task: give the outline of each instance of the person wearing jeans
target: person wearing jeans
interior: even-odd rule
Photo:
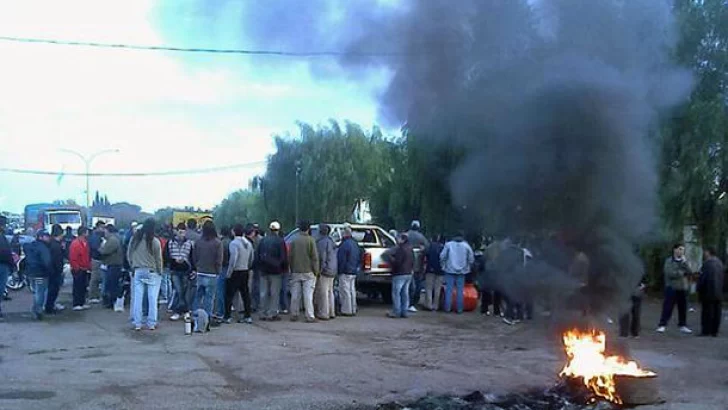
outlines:
[[[398,244],[392,254],[386,254],[392,267],[392,294],[393,310],[386,315],[391,318],[408,318],[409,296],[409,289],[412,279],[412,274],[414,266],[414,252],[409,243],[407,234],[403,233],[397,237]]]
[[[470,273],[470,269],[474,262],[474,254],[469,244],[464,239],[461,231],[454,238],[445,245],[440,255],[440,262],[444,272],[446,285],[444,310],[448,312],[452,311],[452,295],[453,287],[456,286],[457,312],[459,314],[463,313],[464,307],[464,290],[465,276]]]
[[[35,320],[42,320],[44,311],[48,284],[48,279],[53,269],[50,250],[48,244],[51,240],[48,232],[44,230],[40,230],[36,236],[36,240],[25,247],[26,254],[25,261],[25,270],[27,275],[34,283],[32,312]]]
[[[186,237],[186,226],[183,222],[177,225],[175,237],[167,242],[165,249],[166,256],[164,259],[168,265],[172,282],[174,289],[174,302],[172,306],[173,315],[169,319],[174,321],[179,320],[183,314],[189,312],[191,303],[188,297],[189,278],[190,272],[194,269],[193,246],[193,242]]]
[[[687,326],[687,310],[688,278],[691,272],[685,257],[685,247],[681,244],[677,244],[673,246],[673,255],[665,260],[664,267],[665,289],[665,295],[661,317],[658,325],[657,332],[662,333],[666,332],[666,327],[671,317],[675,304],[678,308],[678,326],[681,332],[688,334],[693,333]]]
[[[114,225],[108,224],[105,229],[107,233],[105,238],[98,250],[99,255],[106,266],[106,270],[104,276],[104,295],[103,300],[106,308],[113,308],[116,300],[121,294],[120,282],[122,277],[122,273],[124,258],[124,250],[122,241],[118,234],[118,231]]]
[[[69,261],[73,278],[73,310],[78,311],[87,309],[86,301],[86,297],[88,282],[88,278],[91,268],[90,250],[87,239],[88,237],[88,229],[81,226],[78,230],[78,237],[74,239],[69,248]]]
[[[132,313],[134,329],[138,331],[142,329],[142,313],[144,295],[146,290],[148,305],[147,326],[149,330],[155,330],[158,322],[158,297],[162,276],[163,262],[161,242],[155,236],[155,219],[149,218],[144,223],[141,229],[135,232],[127,252],[129,262],[134,272],[133,285],[133,302]]]
[[[204,309],[208,316],[212,317],[213,301],[218,274],[221,272],[223,260],[223,250],[222,243],[218,237],[216,228],[213,222],[208,220],[203,224],[202,237],[195,244],[193,252],[197,273],[196,290],[193,306],[193,310],[200,309]]]

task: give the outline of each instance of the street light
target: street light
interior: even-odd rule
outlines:
[[[99,151],[87,157],[80,153],[79,152],[67,149],[62,149],[59,151],[73,155],[79,158],[84,162],[85,166],[86,190],[87,227],[91,225],[91,217],[90,194],[90,168],[93,161],[98,157],[105,154],[118,153],[121,151],[117,149],[111,149]]]
[[[299,183],[300,175],[302,171],[301,161],[296,159],[295,164],[296,168],[295,191],[295,219],[294,223],[298,225],[299,219]]]

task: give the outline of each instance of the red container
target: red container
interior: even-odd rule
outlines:
[[[465,284],[464,289],[464,311],[468,312],[473,311],[477,308],[479,294],[476,288],[473,284]],[[452,295],[452,311],[457,311],[457,292],[456,288],[453,288]],[[445,311],[444,300],[445,290],[445,286],[443,286],[439,305],[441,310]]]

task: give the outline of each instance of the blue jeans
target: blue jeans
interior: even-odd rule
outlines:
[[[290,304],[289,289],[290,273],[283,273],[282,276],[282,280],[280,296],[279,305],[280,311],[285,311],[289,310]]]
[[[407,317],[407,310],[409,306],[409,290],[412,279],[412,274],[408,274],[404,275],[392,275],[392,287],[393,315],[397,317]]]
[[[464,309],[464,293],[465,275],[447,273],[445,276],[446,287],[445,292],[444,310],[448,312],[452,311],[452,294],[453,286],[455,285],[457,289],[457,312],[462,313]]]
[[[167,301],[172,298],[171,292],[172,294],[172,286],[170,278],[170,274],[169,271],[165,271],[162,275],[160,290],[160,298]]]
[[[218,275],[216,282],[215,295],[215,304],[214,309],[213,316],[220,318],[224,318],[225,308],[225,297],[226,271],[223,273]]]
[[[183,271],[173,271],[171,275],[172,277],[172,282],[175,292],[175,302],[171,309],[178,314],[183,314],[189,311],[190,307],[187,300],[187,290],[189,283],[188,273]]]
[[[38,318],[42,317],[44,310],[48,287],[49,282],[48,278],[33,278],[34,289],[33,298],[33,302],[32,311],[34,315]]]
[[[215,295],[216,284],[218,275],[214,276],[210,276],[198,273],[197,278],[197,283],[195,299],[193,306],[204,309],[210,318],[211,317],[213,308],[213,299]]]
[[[8,277],[10,273],[10,267],[4,264],[0,264],[0,286],[5,287],[7,282]],[[0,313],[2,313],[2,308],[1,306],[2,302],[2,298],[3,300],[1,293],[3,292],[0,292]]]
[[[106,271],[104,273],[104,294],[110,306],[113,306],[117,298],[121,296],[122,265],[116,266],[108,266]]]
[[[142,323],[142,310],[145,291],[148,299],[148,307],[149,311],[147,317],[147,326],[151,327],[156,326],[158,319],[158,306],[157,304],[159,291],[161,284],[161,273],[152,272],[148,269],[141,268],[135,270],[133,282],[134,303],[132,309],[133,321],[134,327],[141,327]]]

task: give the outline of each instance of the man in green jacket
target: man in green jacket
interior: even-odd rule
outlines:
[[[692,274],[685,257],[685,249],[684,245],[679,243],[673,246],[673,255],[665,260],[664,267],[665,293],[661,318],[657,330],[658,333],[665,333],[667,324],[671,317],[674,306],[677,304],[678,310],[678,325],[681,332],[687,334],[693,333],[687,326],[686,322],[687,318],[687,309],[688,277]]]
[[[316,278],[319,274],[320,267],[319,262],[319,258],[315,241],[310,234],[310,224],[307,220],[299,223],[299,232],[292,241],[290,245],[289,260],[289,264],[291,271],[290,287],[291,289],[291,305],[290,309],[291,317],[291,321],[297,321],[301,306],[301,298],[303,295],[303,304],[307,323],[315,322],[313,300]]]
[[[121,287],[120,282],[122,278],[122,272],[124,260],[124,249],[116,227],[108,223],[106,226],[106,236],[98,250],[101,260],[106,267],[105,273],[103,303],[106,308],[113,309],[117,298],[121,295]],[[116,311],[123,312],[123,306],[119,306]]]

